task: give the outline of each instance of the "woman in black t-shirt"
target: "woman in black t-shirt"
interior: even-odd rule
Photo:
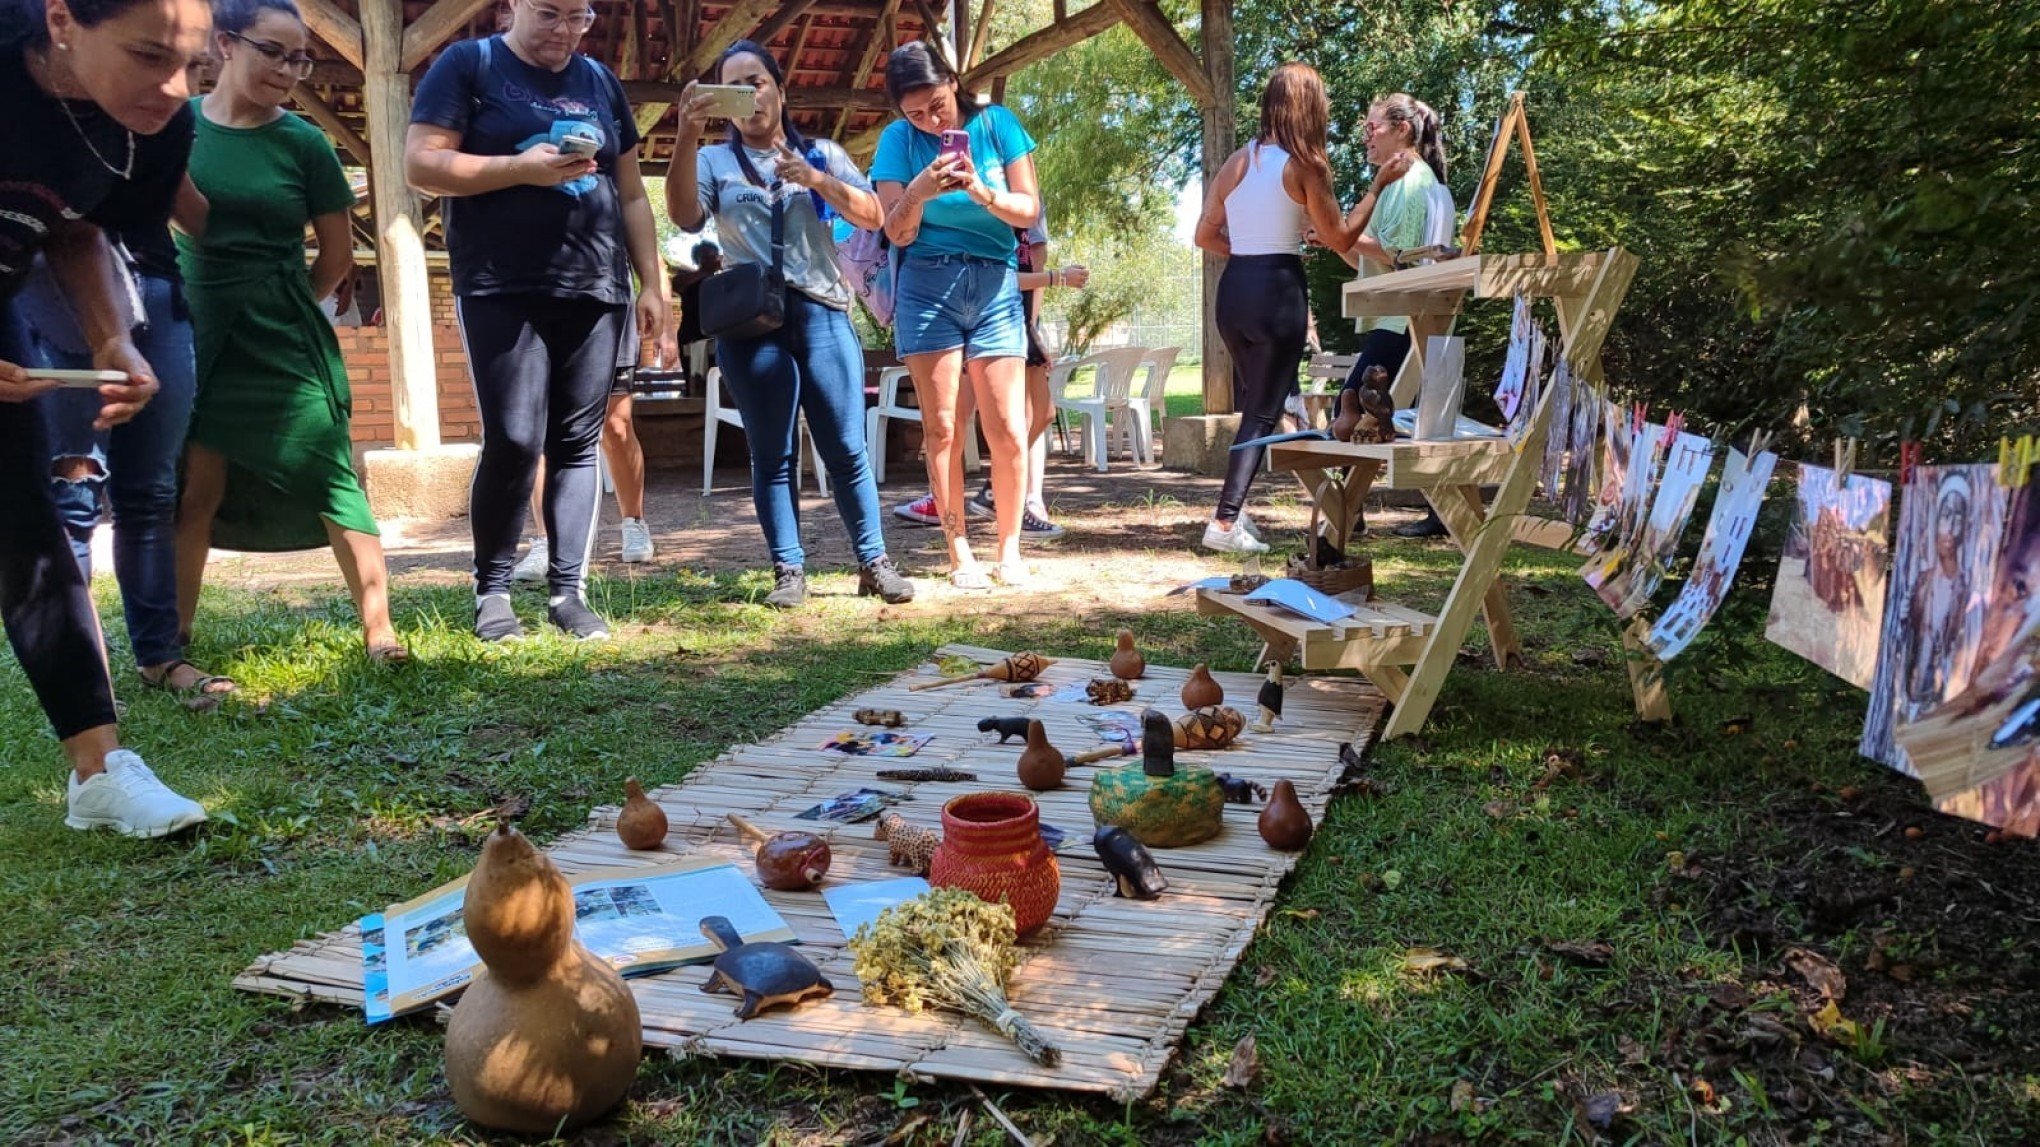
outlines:
[[[640,139],[620,82],[607,68],[575,50],[597,17],[588,0],[533,0],[515,6],[507,33],[453,45],[435,61],[416,92],[405,152],[405,175],[416,188],[442,197],[451,274],[484,435],[470,501],[475,548],[476,634],[486,641],[511,640],[523,634],[509,594],[527,504],[541,455],[546,465],[545,522],[550,548],[550,621],[581,641],[608,637],[607,626],[585,601],[583,579],[599,506],[598,447],[625,323],[633,321],[646,341],[661,339],[670,320],[668,292],[651,209],[635,152]]]
[[[110,827],[132,836],[159,837],[205,820],[203,808],[165,787],[140,756],[121,747],[108,668],[89,587],[70,548],[49,490],[50,451],[40,399],[58,384],[30,377],[27,347],[13,299],[38,252],[46,259],[79,319],[95,368],[124,374],[126,382],[100,385],[100,426],[130,420],[157,388],[153,372],[134,344],[109,244],[100,228],[146,226],[166,218],[183,176],[182,158],[150,142],[182,108],[189,93],[186,69],[204,54],[211,13],[202,0],[0,0],[0,228],[0,621],[70,761],[66,823],[75,828]]]

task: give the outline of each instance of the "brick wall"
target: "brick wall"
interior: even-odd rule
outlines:
[[[347,368],[354,401],[352,438],[359,447],[387,446],[395,441],[395,411],[386,326],[339,327],[336,332]],[[480,428],[467,366],[453,312],[453,300],[446,280],[435,277],[432,283],[432,321],[434,353],[438,368],[438,399],[441,437],[448,443],[479,441]]]

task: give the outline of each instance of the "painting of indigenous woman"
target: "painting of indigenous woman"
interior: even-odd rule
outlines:
[[[1796,509],[1775,584],[1765,637],[1858,687],[1868,689],[1874,682],[1888,576],[1891,483],[1854,474],[1838,486],[1833,469],[1802,463]]]

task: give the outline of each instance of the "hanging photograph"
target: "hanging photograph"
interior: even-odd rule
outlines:
[[[1591,554],[1601,551],[1611,535],[1625,499],[1625,489],[1629,484],[1630,461],[1636,437],[1644,424],[1641,411],[1626,411],[1617,403],[1605,402],[1601,417],[1602,429],[1599,454],[1599,483],[1590,504],[1591,516],[1586,523],[1580,545],[1581,552]]]
[[[1660,662],[1668,661],[1682,653],[1718,610],[1734,580],[1761,507],[1776,461],[1776,455],[1766,451],[1752,459],[1738,450],[1730,451],[1693,570],[1675,602],[1660,617],[1646,640]]]
[[[1602,464],[1604,453],[1600,440],[1611,428],[1606,419],[1613,406],[1605,400],[1605,393],[1586,386],[1582,380],[1572,379],[1567,365],[1568,377],[1573,390],[1571,427],[1569,432],[1561,516],[1577,528],[1588,522],[1605,476]]]
[[[1965,689],[1915,722],[1898,726],[1895,737],[1939,809],[2030,837],[2040,832],[2040,490],[2030,485],[2012,492],[2005,511],[2005,529],[1980,626],[1974,671]]]
[[[1599,580],[1590,575],[1587,579],[1605,603],[1620,617],[1628,620],[1647,604],[1663,581],[1667,566],[1674,558],[1712,464],[1714,449],[1710,440],[1698,435],[1668,431],[1662,438],[1671,442],[1641,534],[1627,547],[1619,561],[1598,570]]]
[[[1502,374],[1493,396],[1504,422],[1512,427],[1518,411],[1529,404],[1524,401],[1532,366],[1534,325],[1528,297],[1520,293],[1514,296],[1511,326]]]
[[[1838,487],[1833,469],[1801,463],[1796,506],[1777,576],[1765,637],[1862,689],[1868,689],[1874,678],[1887,581],[1891,483],[1854,474]]]
[[[1552,407],[1540,470],[1539,482],[1545,498],[1560,506],[1569,492],[1565,485],[1568,453],[1575,448],[1571,437],[1573,430],[1574,385],[1569,365],[1561,354],[1554,363],[1550,384],[1551,393],[1548,401]],[[1591,446],[1590,442],[1578,448],[1585,449]]]
[[[1892,571],[1877,668],[1859,748],[1861,754],[1911,776],[1917,774],[1893,736],[1896,726],[1914,721],[1965,690],[1976,666],[1998,549],[2004,534],[2005,497],[1992,464],[1918,467],[1902,491],[1894,542]]]

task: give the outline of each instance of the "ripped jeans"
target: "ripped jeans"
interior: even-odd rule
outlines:
[[[145,274],[138,279],[145,319],[132,333],[137,347],[156,373],[161,389],[133,420],[108,432],[92,428],[101,403],[96,391],[65,389],[46,395],[44,410],[52,451],[52,492],[60,519],[83,573],[90,580],[92,534],[102,518],[102,500],[112,511],[114,568],[136,664],[145,667],[164,665],[183,657],[178,631],[175,560],[175,521],[179,498],[178,471],[196,390],[192,329],[178,283]],[[29,328],[31,350],[53,368],[90,369],[90,354],[67,307],[58,299],[38,291],[24,291],[15,307]],[[58,472],[81,458],[91,473],[74,479]]]

